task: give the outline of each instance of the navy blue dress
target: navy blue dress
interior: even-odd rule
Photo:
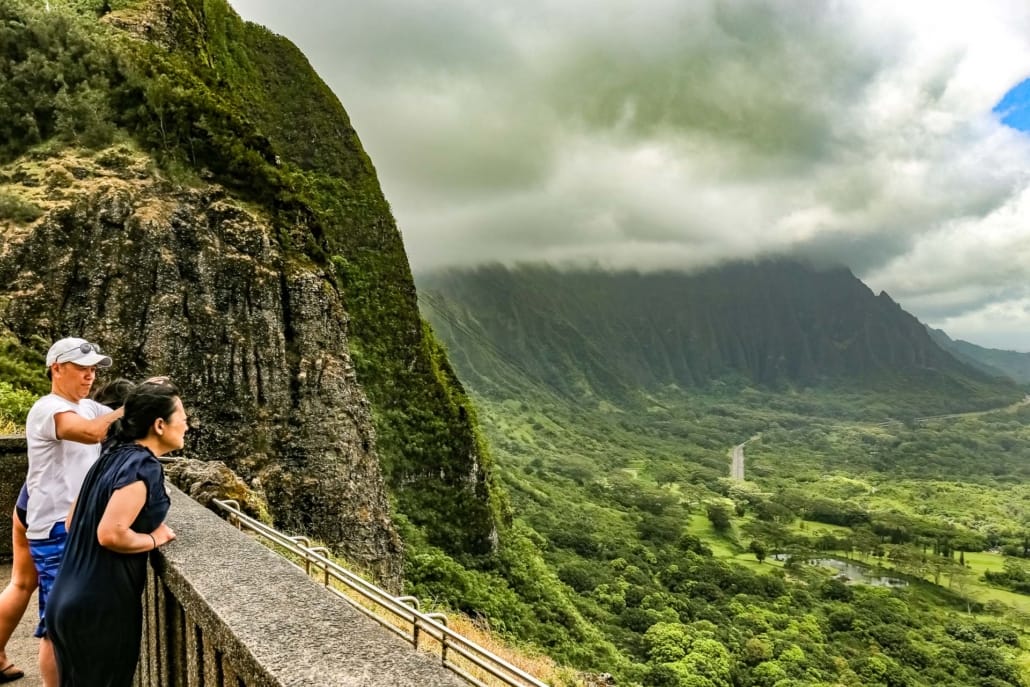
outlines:
[[[77,501],[61,567],[50,595],[45,613],[48,634],[54,645],[62,687],[130,687],[139,655],[142,626],[142,594],[145,584],[148,553],[123,554],[101,547],[97,539],[97,528],[113,492],[137,481],[144,481],[148,499],[130,529],[140,533],[150,533],[165,520],[170,502],[164,483],[163,467],[151,451],[135,443],[123,443],[107,449],[87,474]]]

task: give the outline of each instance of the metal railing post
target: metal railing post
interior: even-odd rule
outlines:
[[[417,615],[414,618],[412,630],[412,643],[417,650],[419,646],[420,628],[419,619]],[[411,606],[416,610],[420,610],[420,601],[415,596],[403,596],[397,597],[397,601]]]
[[[291,536],[293,537],[287,537],[305,551],[305,555],[303,556],[304,562],[304,569],[306,574],[310,575],[310,567],[311,561],[307,554],[308,549],[311,545],[310,539],[304,536]]]
[[[448,650],[448,632],[441,633],[441,661],[443,666],[448,667],[448,662],[447,656]],[[426,617],[437,621],[446,628],[447,626],[447,618],[445,614],[441,613],[427,613]]]

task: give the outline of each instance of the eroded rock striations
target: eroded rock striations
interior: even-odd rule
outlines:
[[[101,343],[117,362],[112,373],[133,378],[167,372],[181,385],[194,428],[188,436],[189,455],[222,461],[265,495],[276,524],[289,530],[305,531],[373,570],[384,583],[395,584],[401,575],[401,543],[392,525],[368,402],[358,382],[348,353],[347,316],[338,292],[316,266],[295,255],[285,256],[258,210],[246,209],[217,185],[191,190],[164,184],[148,174],[146,158],[113,173],[84,158],[64,156],[15,173],[7,189],[29,197],[59,182],[65,186],[45,193],[45,215],[27,228],[4,223],[0,275],[6,294],[0,307],[3,323],[23,341],[77,334]]]
[[[427,310],[466,381],[482,392],[508,398],[528,378],[572,399],[590,394],[618,402],[633,400],[640,390],[692,389],[733,382],[779,389],[817,387],[913,391],[919,389],[960,399],[974,407],[989,407],[1012,402],[1022,396],[1015,386],[993,380],[951,356],[932,341],[922,324],[884,293],[875,294],[845,267],[819,268],[798,261],[769,259],[760,262],[727,264],[690,274],[558,270],[544,266],[493,266],[423,275],[420,279],[421,295],[430,306]]]

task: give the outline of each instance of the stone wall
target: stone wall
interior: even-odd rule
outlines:
[[[24,435],[0,435],[0,562],[7,563],[11,561],[12,552],[11,543],[11,516],[18,493],[25,479],[27,468],[26,443]]]
[[[248,537],[176,489],[170,487],[172,504],[168,522],[178,538],[151,556],[152,566],[145,598],[146,634],[137,683],[140,687],[173,685],[249,687],[253,685],[400,687],[458,686],[467,684],[439,664],[439,657],[416,652],[411,645],[349,606],[278,554]]]

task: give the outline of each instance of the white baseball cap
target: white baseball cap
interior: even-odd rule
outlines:
[[[102,353],[97,345],[80,338],[68,337],[55,342],[50,348],[46,357],[46,363],[48,368],[55,363],[71,362],[84,367],[97,367],[106,368],[112,366],[112,359]]]

